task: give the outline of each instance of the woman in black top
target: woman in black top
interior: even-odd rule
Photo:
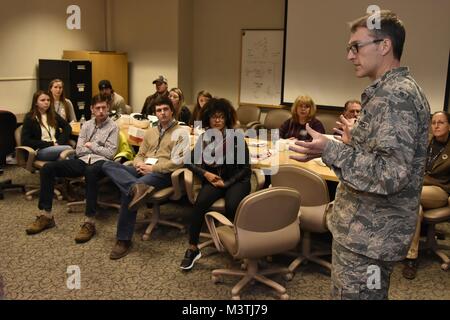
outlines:
[[[67,121],[55,112],[53,106],[51,106],[49,93],[39,90],[33,96],[31,108],[29,112],[25,115],[21,136],[21,141],[22,145],[31,147],[37,151],[36,160],[51,161],[57,160],[62,151],[73,148],[68,143],[71,132],[71,128]]]
[[[191,113],[188,107],[184,105],[184,95],[181,89],[177,88],[172,88],[169,92],[169,98],[172,102],[175,109],[174,116],[174,118],[178,121],[182,122],[186,125],[189,125],[190,120],[191,116]]]
[[[217,200],[223,197],[225,198],[225,214],[229,219],[233,220],[237,208],[242,199],[250,193],[250,182],[251,172],[248,148],[242,132],[233,130],[237,119],[235,109],[228,100],[213,98],[204,107],[201,120],[206,132],[200,136],[187,161],[186,167],[202,180],[202,186],[194,205],[194,211],[189,231],[189,246],[181,263],[180,267],[184,270],[189,270],[201,255],[198,245],[200,232],[204,221],[204,216],[212,204]]]

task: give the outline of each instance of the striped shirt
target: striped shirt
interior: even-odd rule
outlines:
[[[76,151],[77,158],[78,158],[88,164],[91,164],[101,160],[112,160],[117,151],[118,145],[118,140],[119,128],[109,117],[99,125],[96,125],[95,119],[93,118],[86,122],[85,122],[81,129],[77,144]],[[84,146],[86,142],[91,142],[92,146],[88,148]]]

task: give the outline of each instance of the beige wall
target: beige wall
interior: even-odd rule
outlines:
[[[162,1],[150,0],[111,0],[111,7],[112,42],[109,48],[113,50],[127,52],[129,61],[129,103],[133,108],[133,112],[140,112],[146,97],[155,92],[155,87],[151,82],[160,75],[167,76],[170,88],[178,85],[178,4],[178,0],[168,0]]]
[[[81,7],[81,30],[67,30],[66,25],[67,14],[65,9],[75,1],[65,0],[16,0],[12,1],[2,1],[0,13],[0,106],[16,113],[22,113],[28,111],[32,95],[37,88],[37,66],[39,58],[50,59],[61,59],[63,49],[74,50],[104,50],[105,42],[104,0],[77,0],[76,4]]]
[[[194,13],[193,86],[193,92],[195,93],[203,89],[210,91],[213,95],[228,98],[237,109],[240,75],[241,29],[277,29],[284,28],[284,0],[194,0]]]
[[[178,85],[182,90],[185,97],[185,102],[190,104],[193,99],[193,77],[193,41],[194,37],[193,26],[193,19],[194,3],[198,0],[179,0],[179,27],[178,31],[179,39],[178,62],[179,62]]]

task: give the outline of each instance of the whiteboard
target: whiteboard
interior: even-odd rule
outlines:
[[[280,105],[281,101],[281,88],[282,70],[283,48],[283,30],[242,30],[241,69],[239,104],[270,105]]]

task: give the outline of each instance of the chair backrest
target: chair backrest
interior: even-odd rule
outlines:
[[[254,121],[259,121],[260,116],[261,112],[259,108],[255,106],[240,106],[237,110],[237,116],[241,126],[245,126],[247,124]]]
[[[4,110],[0,110],[0,164],[5,164],[6,156],[14,151],[15,145],[14,133],[16,128],[17,123],[16,116],[12,112]]]
[[[325,180],[317,174],[307,169],[293,165],[280,165],[278,173],[271,177],[271,182],[273,187],[289,187],[298,191],[302,198],[302,206],[308,207],[325,205],[330,202],[327,184]]]
[[[333,134],[334,132],[333,128],[337,126],[336,121],[340,120],[339,119],[340,113],[324,112],[318,112],[315,117],[322,123],[325,129],[325,133],[328,134]]]
[[[291,118],[291,114],[289,111],[282,109],[277,109],[275,110],[271,110],[268,112],[264,121],[264,127],[267,129],[278,129],[284,122],[290,118]]]
[[[328,188],[325,180],[315,173],[307,169],[293,165],[281,165],[277,174],[271,177],[272,185],[273,187],[280,186],[290,187],[298,191],[302,199],[302,203],[299,214],[301,230],[323,233],[328,231],[326,220],[326,216],[330,209],[329,204],[330,200],[329,197]]]
[[[236,212],[234,223],[234,228],[236,236],[237,250],[233,255],[236,258],[256,258],[283,252],[287,251],[295,247],[298,243],[300,239],[300,229],[298,223],[297,217],[300,205],[300,196],[298,192],[292,188],[276,187],[277,188],[264,189],[251,194],[244,198],[241,202]],[[282,207],[279,203],[283,203]]]
[[[16,146],[21,146],[21,134],[23,125],[21,125],[15,129],[14,135]]]

